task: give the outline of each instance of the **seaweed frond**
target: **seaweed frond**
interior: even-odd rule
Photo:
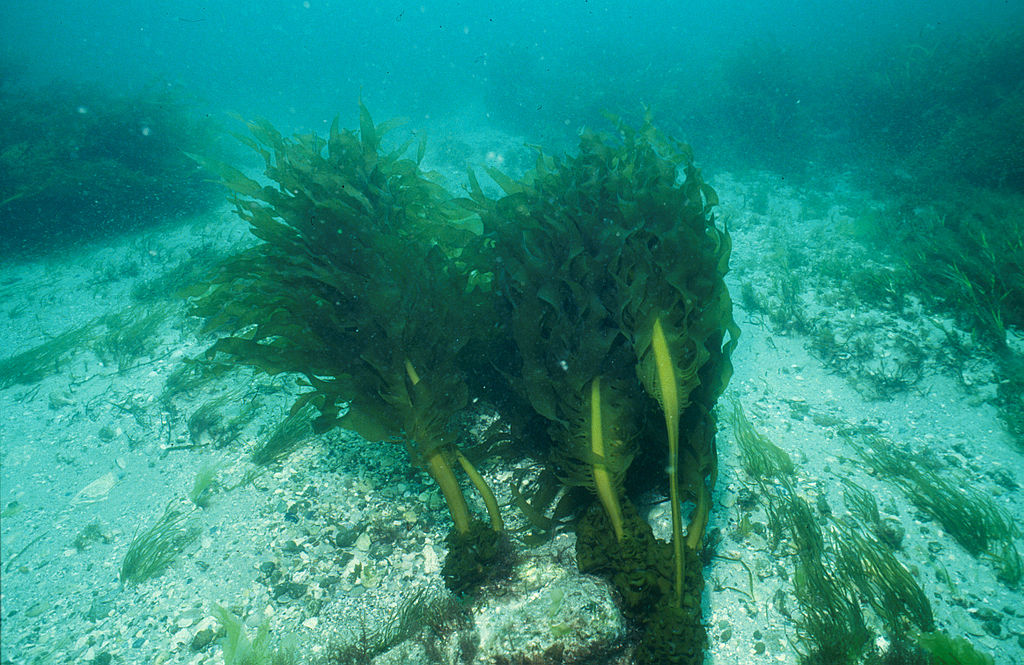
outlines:
[[[220,605],[214,605],[212,612],[225,631],[225,637],[220,641],[222,648],[225,665],[291,665],[298,661],[296,651],[290,640],[275,648],[271,648],[270,629],[266,621],[260,624],[254,636],[250,638],[242,619]]]
[[[136,534],[130,544],[122,563],[119,578],[122,585],[135,585],[162,573],[174,560],[185,549],[199,536],[199,529],[190,522],[191,511],[187,512],[174,508],[173,503],[168,505],[160,519],[146,530]]]
[[[830,531],[833,550],[836,554],[838,570],[854,584],[892,635],[901,636],[908,632],[908,623],[913,623],[919,630],[926,631],[933,630],[935,626],[931,605],[920,586],[907,569],[895,557],[890,549],[875,539],[863,536],[854,529],[844,527]]]
[[[0,389],[20,384],[25,385],[35,383],[49,375],[57,372],[73,353],[85,350],[87,344],[94,339],[98,322],[94,321],[66,331],[30,349],[6,358],[0,359]]]
[[[941,631],[934,631],[920,634],[917,639],[919,646],[929,653],[932,665],[995,665],[995,661],[990,655],[980,652],[969,642],[962,638],[953,638]]]
[[[727,417],[734,433],[734,439],[740,448],[744,469],[755,479],[765,481],[781,478],[793,473],[794,465],[791,457],[768,438],[756,430],[746,416],[740,403],[736,401]]]
[[[205,508],[209,506],[209,502],[214,491],[216,476],[218,472],[218,466],[214,465],[208,465],[198,471],[194,480],[193,486],[189,493],[189,500],[199,508]]]
[[[312,421],[316,410],[309,404],[299,410],[290,414],[274,428],[270,435],[260,441],[249,457],[252,462],[261,466],[267,466],[289,455],[303,445],[313,434]]]

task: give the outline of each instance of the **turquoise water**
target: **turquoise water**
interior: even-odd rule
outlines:
[[[291,372],[265,372],[208,352],[222,323],[246,319],[239,310],[190,311],[218,267],[261,243],[226,198],[221,176],[250,196],[279,178],[248,145],[246,122],[263,118],[285,136],[329,135],[333,122],[359,132],[361,102],[377,124],[399,117],[381,152],[401,146],[447,197],[474,197],[473,171],[490,200],[502,196],[503,176],[519,179],[544,155],[575,155],[585,129],[618,135],[612,116],[637,127],[648,114],[661,133],[687,143],[716,198],[713,227],[732,239],[727,284],[741,336],[732,357],[734,372],[717,408],[717,469],[705,478],[711,510],[701,548],[703,657],[709,663],[935,662],[946,637],[1002,663],[1024,663],[1022,596],[1024,395],[1024,12],[1003,3],[960,4],[808,3],[706,6],[577,2],[507,4],[187,3],[135,7],[31,6],[3,8],[5,43],[0,63],[0,380],[0,658],[2,663],[179,663],[272,662],[333,663],[631,663],[647,629],[606,579],[578,571],[574,522],[587,498],[541,501],[547,470],[566,475],[549,448],[556,425],[522,413],[538,402],[501,396],[493,383],[521,369],[491,347],[468,347],[480,357],[465,404],[444,425],[496,494],[512,552],[501,575],[468,592],[450,593],[444,572],[452,516],[423,452],[402,443],[402,425],[315,428],[316,409],[291,410],[311,380]],[[669,541],[672,530],[663,456],[635,458],[627,490],[656,537]],[[841,588],[856,649],[831,654],[814,611],[839,607],[809,582],[818,566]],[[251,280],[231,297],[256,304],[282,264],[253,261]],[[472,514],[486,524],[489,507],[451,456]],[[791,462],[765,475],[751,442],[783,450]],[[325,350],[308,362],[330,365],[332,354],[376,359],[381,337],[375,346]],[[410,391],[433,368],[401,358]],[[337,397],[343,413],[364,385],[352,380]],[[366,274],[374,298],[390,276]],[[662,413],[651,399],[646,420],[662,428]],[[683,495],[684,523],[701,502]],[[429,293],[423,284],[403,282],[404,293]],[[512,287],[497,280],[490,291],[504,298]],[[486,227],[470,214],[463,228]]]

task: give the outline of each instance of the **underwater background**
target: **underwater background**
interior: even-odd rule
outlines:
[[[1003,2],[530,3],[306,2],[6,3],[0,10],[0,607],[0,663],[462,663],[527,665],[553,663],[1024,663],[1024,83],[1024,6]]]

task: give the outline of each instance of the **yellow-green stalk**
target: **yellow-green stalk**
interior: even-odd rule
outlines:
[[[444,446],[434,446],[426,457],[426,464],[428,472],[440,488],[448,506],[456,531],[460,534],[467,534],[470,529],[470,516],[468,506],[451,466],[444,453]],[[406,372],[410,382],[414,386],[420,382],[420,378],[411,362],[407,358],[404,363]]]
[[[624,534],[622,514],[614,484],[606,463],[606,453],[603,429],[601,399],[600,377],[595,377],[591,384],[590,407],[590,435],[591,451],[593,458],[592,468],[597,495],[611,522],[618,542],[621,542]]]
[[[677,603],[681,603],[683,587],[684,565],[681,514],[678,479],[679,445],[679,418],[680,408],[676,375],[674,365],[659,316],[654,322],[652,333],[652,347],[654,355],[661,405],[664,413],[669,447],[669,476],[672,528],[672,539],[675,569],[674,589]]]
[[[479,492],[484,501],[490,518],[492,529],[498,533],[504,530],[503,520],[500,514],[499,507],[495,496],[482,476],[460,450],[455,452],[457,459],[470,480]]]
[[[470,529],[470,522],[469,509],[453,471],[441,449],[437,447],[427,458],[427,470],[437,483],[441,490],[450,511],[456,531],[460,534],[467,534]]]

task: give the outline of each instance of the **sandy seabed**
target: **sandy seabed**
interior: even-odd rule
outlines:
[[[0,477],[3,663],[223,663],[215,604],[243,617],[251,637],[265,624],[272,639],[291,639],[301,662],[341,662],[346,649],[370,636],[388,647],[373,663],[528,662],[556,648],[567,662],[624,662],[625,629],[606,583],[576,573],[570,533],[523,553],[514,577],[493,596],[466,607],[446,599],[441,579],[447,512],[427,476],[410,468],[401,447],[370,443],[339,431],[313,438],[278,464],[256,468],[247,456],[286,415],[296,381],[233,369],[192,389],[166,394],[167,377],[211,343],[171,293],[177,269],[246,243],[245,225],[226,209],[150,232],[42,260],[0,266],[0,355],[10,357],[80,327],[83,340],[39,379],[0,388]],[[820,267],[828,260],[861,267],[875,260],[841,229],[858,206],[885,205],[838,182],[818,192],[791,188],[766,173],[720,174],[711,180],[723,202],[716,214],[733,235],[730,283],[742,336],[733,358],[735,374],[720,404],[719,470],[710,530],[722,534],[704,574],[708,664],[798,663],[800,609],[793,595],[794,558],[786,540],[772,547],[764,501],[744,468],[726,413],[739,403],[756,429],[788,453],[796,465],[792,483],[822,523],[845,514],[843,480],[852,480],[875,496],[882,513],[905,533],[896,555],[925,591],[940,629],[969,640],[1001,664],[1023,663],[1024,595],[1000,582],[990,561],[969,554],[891,480],[874,471],[842,434],[852,428],[871,431],[907,449],[928,454],[1024,524],[1024,447],[1005,433],[994,405],[993,361],[981,347],[954,371],[941,352],[944,328],[971,344],[968,334],[912,298],[899,312],[844,298]],[[156,522],[168,508],[179,512],[189,541],[163,573],[137,584],[120,584],[121,565],[133,537]],[[874,363],[840,366],[817,351],[807,325],[825,321],[874,348]],[[923,355],[914,373],[880,391],[905,355],[909,338]],[[796,275],[801,286],[793,301],[803,325],[785,321],[780,284]],[[117,326],[153,316],[140,341],[114,336]],[[496,463],[483,468],[493,487],[506,488],[516,472]],[[413,598],[435,617],[414,617],[406,627],[392,620]],[[204,468],[216,478],[198,503],[188,497]],[[669,518],[663,504],[653,507],[650,519],[664,530]],[[1019,331],[1010,331],[1010,344],[1021,350]]]

